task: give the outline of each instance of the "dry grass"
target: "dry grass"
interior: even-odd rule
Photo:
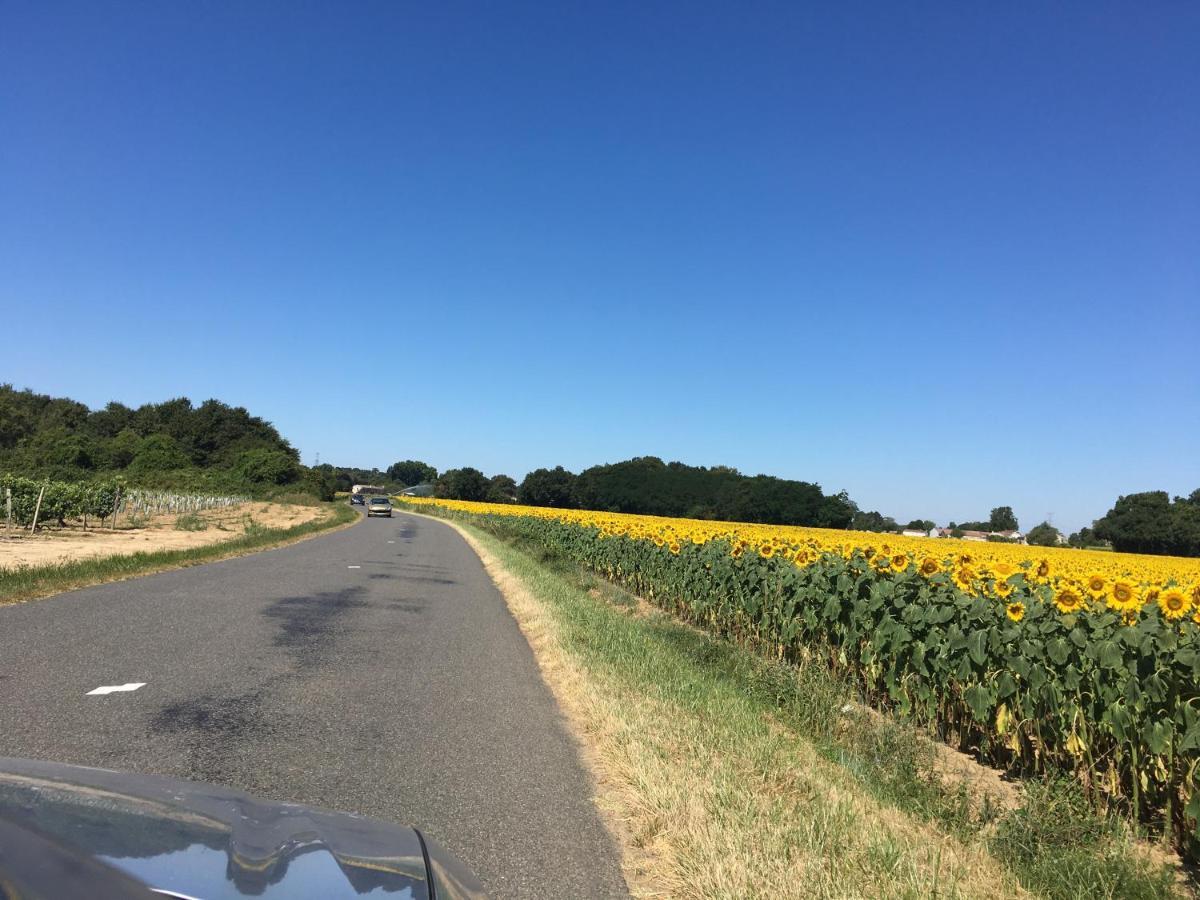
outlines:
[[[598,806],[608,817],[624,853],[625,874],[636,896],[681,898],[908,897],[1009,897],[1023,894],[1015,876],[990,855],[978,835],[958,836],[879,801],[846,769],[830,760],[787,724],[763,713],[761,704],[668,659],[655,659],[638,646],[638,633],[663,615],[645,608],[633,617],[599,601],[587,605],[615,620],[594,631],[604,648],[590,646],[553,597],[568,585],[493,538],[456,527],[478,553],[528,639],[546,680],[580,739],[595,777]]]

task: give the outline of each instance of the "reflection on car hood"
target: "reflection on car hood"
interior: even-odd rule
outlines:
[[[61,844],[111,864],[156,889],[205,900],[232,897],[348,897],[362,894],[443,900],[483,897],[478,884],[461,864],[410,828],[294,804],[264,802],[241,792],[205,784],[49,763],[0,758],[0,817],[57,839]]]

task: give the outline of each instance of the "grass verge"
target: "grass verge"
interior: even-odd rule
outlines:
[[[480,554],[527,636],[549,685],[577,731],[596,776],[598,798],[626,852],[626,875],[638,896],[693,898],[798,897],[942,897],[1161,898],[1189,894],[1170,867],[1141,853],[1119,820],[1095,816],[1070,784],[1031,785],[1006,804],[974,781],[944,776],[936,746],[923,733],[858,706],[852,690],[821,668],[776,665],[690,627],[537,546],[512,544],[503,535],[458,525]]]
[[[39,566],[22,566],[10,569],[0,569],[0,605],[41,598],[65,591],[247,554],[301,540],[327,530],[350,524],[357,518],[356,512],[345,503],[328,503],[329,514],[316,520],[286,528],[267,528],[255,523],[241,536],[222,542],[191,548],[121,554]]]

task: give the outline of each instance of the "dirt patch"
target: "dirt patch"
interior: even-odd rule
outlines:
[[[78,524],[52,528],[33,535],[15,528],[6,534],[0,521],[0,569],[49,565],[89,558],[166,550],[178,550],[220,543],[240,537],[257,528],[288,528],[310,522],[328,514],[322,507],[264,502],[250,502],[230,507],[196,513],[180,522],[179,514],[165,514],[133,522],[122,515],[116,529],[99,528],[94,524],[86,531]]]

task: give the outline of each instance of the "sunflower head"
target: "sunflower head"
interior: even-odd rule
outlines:
[[[744,554],[745,548],[741,543],[736,543],[731,550],[731,556],[736,559],[740,558]]]
[[[681,546],[678,542],[672,541],[668,546],[668,548],[672,554],[678,555],[681,550]]]
[[[1005,608],[1007,617],[1014,622],[1020,622],[1024,617],[1026,610],[1025,604],[1019,600],[1007,604]]]
[[[1058,591],[1053,601],[1061,613],[1068,614],[1078,612],[1084,605],[1084,599],[1080,592],[1071,587],[1064,587]]]
[[[1093,573],[1086,578],[1085,585],[1086,590],[1095,598],[1099,599],[1103,597],[1106,591],[1107,586],[1105,580],[1102,575]]]
[[[766,543],[759,546],[758,551],[760,556],[765,559],[771,559],[775,554],[775,546],[769,543]]]
[[[896,572],[902,572],[907,569],[909,562],[908,554],[902,553],[893,553],[891,557],[891,568]]]
[[[1131,627],[1137,624],[1139,620],[1139,610],[1136,608],[1126,608],[1121,611],[1121,619],[1123,624]]]
[[[1110,586],[1106,601],[1108,607],[1116,611],[1120,611],[1128,607],[1140,605],[1134,586],[1129,581],[1117,580]]]
[[[796,550],[792,557],[793,562],[798,566],[802,567],[806,566],[812,561],[808,550],[804,548],[801,548]]]
[[[992,565],[992,571],[998,580],[1006,580],[1017,572],[1017,568],[1009,563],[999,562]]]
[[[956,568],[953,578],[956,585],[964,592],[970,593],[977,578],[976,573],[969,566],[963,565]]]
[[[1032,575],[1037,579],[1044,580],[1050,578],[1051,568],[1049,559],[1044,558],[1035,561],[1031,568]]]
[[[1186,616],[1193,606],[1192,597],[1179,588],[1170,588],[1162,591],[1159,595],[1157,602],[1163,617],[1170,621],[1176,621]]]
[[[994,590],[997,596],[1003,599],[1008,598],[1014,591],[1014,586],[1006,580],[997,580],[994,585]]]
[[[940,563],[934,558],[930,556],[926,556],[922,560],[919,566],[919,570],[922,575],[926,577],[930,577],[936,574],[940,571],[941,567]]]

